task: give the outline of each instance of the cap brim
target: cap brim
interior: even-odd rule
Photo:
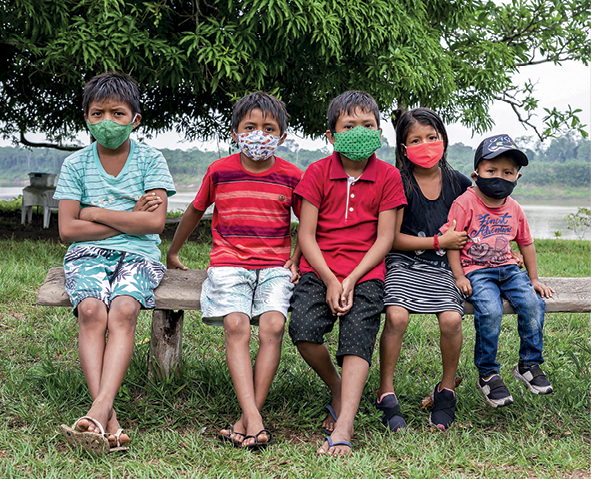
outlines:
[[[499,149],[499,150],[492,152],[487,155],[482,157],[480,161],[483,159],[492,159],[497,157],[501,155],[508,156],[512,158],[521,166],[527,166],[529,162],[527,157],[521,150],[515,149]]]

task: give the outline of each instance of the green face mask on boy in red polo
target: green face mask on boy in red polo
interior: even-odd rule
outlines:
[[[380,138],[382,131],[369,129],[362,126],[358,126],[348,131],[334,134],[335,141],[334,146],[334,151],[341,153],[348,158],[354,161],[365,161],[378,149],[382,146]]]

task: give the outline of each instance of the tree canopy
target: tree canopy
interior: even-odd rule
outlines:
[[[331,98],[348,89],[366,90],[376,98],[384,115],[395,115],[408,107],[427,106],[439,111],[447,122],[458,121],[480,133],[492,126],[488,107],[496,98],[510,103],[522,121],[531,125],[531,115],[538,104],[532,84],[515,85],[511,77],[519,68],[543,62],[580,61],[587,65],[590,56],[591,0],[517,0],[504,4],[474,0],[223,0],[164,0],[141,2],[122,0],[0,0],[1,21],[0,40],[0,135],[25,139],[26,132],[41,131],[53,142],[66,143],[85,128],[81,111],[82,85],[94,75],[109,70],[125,71],[138,80],[142,93],[143,115],[142,126],[144,134],[175,129],[190,140],[226,137],[234,101],[250,91],[261,90],[274,93],[287,102],[291,127],[313,137],[326,131],[326,110]],[[541,139],[569,127],[586,134],[573,109],[562,113],[548,106],[545,129],[536,131]]]

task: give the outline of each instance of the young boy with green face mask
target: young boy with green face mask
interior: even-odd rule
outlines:
[[[289,332],[292,340],[305,360],[331,389],[332,397],[328,415],[322,425],[327,437],[318,453],[341,457],[350,453],[354,419],[370,365],[383,307],[384,258],[393,242],[397,209],[407,205],[399,172],[395,167],[377,159],[373,152],[380,147],[379,110],[376,102],[369,94],[358,91],[348,91],[335,98],[329,106],[327,139],[334,145],[334,154],[310,165],[295,191],[302,199],[298,240],[303,254],[300,264],[301,279],[294,291]],[[339,344],[336,358],[343,371],[341,378],[323,341],[323,336],[332,330],[336,319],[340,319]]]
[[[93,77],[85,86],[83,97],[83,110],[87,125],[96,141],[65,159],[63,164],[54,198],[59,199],[59,231],[63,242],[72,242],[64,260],[66,286],[79,326],[79,356],[93,402],[88,414],[77,421],[72,428],[63,425],[61,430],[69,444],[78,444],[95,453],[102,454],[124,448],[130,438],[120,430],[113,402],[131,360],[136,322],[140,307],[151,308],[155,306],[153,291],[158,285],[166,269],[160,262],[159,235],[164,228],[168,197],[176,191],[165,160],[160,152],[128,138],[132,129],[137,127],[141,118],[137,84],[127,75],[111,72]]]

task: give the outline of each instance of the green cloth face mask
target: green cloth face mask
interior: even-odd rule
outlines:
[[[121,124],[109,119],[105,119],[92,125],[88,119],[87,122],[87,126],[90,132],[97,142],[106,148],[115,150],[124,143],[128,138],[133,129],[134,122],[137,115],[136,115],[130,124]]]
[[[335,141],[334,146],[335,151],[341,153],[348,158],[354,161],[365,161],[378,149],[382,146],[380,138],[382,131],[369,129],[362,126],[358,126],[348,131],[334,134]]]

